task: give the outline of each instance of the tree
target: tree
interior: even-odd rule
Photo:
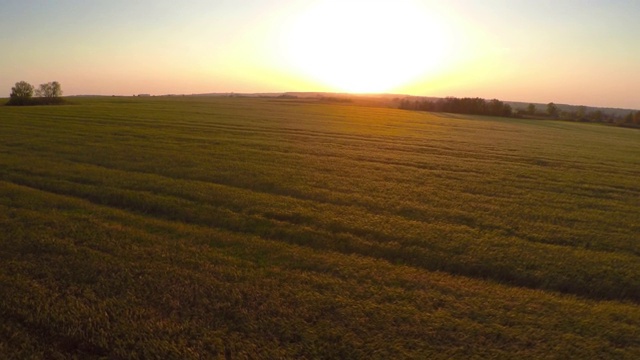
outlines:
[[[21,81],[16,83],[14,87],[12,87],[9,100],[6,105],[14,105],[19,106],[26,105],[30,105],[33,99],[32,98],[34,91],[34,87],[30,84],[24,81]]]
[[[16,83],[14,87],[12,87],[12,91],[10,95],[11,98],[24,99],[28,99],[32,97],[34,92],[34,87],[30,84],[24,81],[21,81]]]
[[[62,96],[62,91],[59,82],[54,81],[45,84],[41,84],[36,91],[36,95],[40,97],[50,98],[54,98]]]
[[[489,115],[496,116],[501,116],[503,115],[504,107],[504,103],[501,101],[497,99],[493,99],[488,102],[488,111]]]
[[[530,115],[535,115],[537,111],[536,106],[533,104],[529,104],[527,108],[527,113]]]
[[[513,111],[512,107],[508,104],[504,104],[503,107],[501,116],[506,117],[512,117],[513,115]]]
[[[601,110],[597,110],[595,111],[594,111],[589,114],[589,118],[597,122],[601,122],[602,121],[604,116]]]
[[[556,105],[552,102],[550,102],[547,106],[547,114],[551,117],[557,117],[558,113],[558,109]]]
[[[630,113],[626,115],[623,122],[629,124],[633,123],[634,117],[634,116],[633,112],[630,112]]]

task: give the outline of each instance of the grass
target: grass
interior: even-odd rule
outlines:
[[[54,107],[0,108],[0,292],[0,352],[11,358],[495,358],[637,358],[640,354],[640,186],[640,131],[584,124],[421,113],[388,109],[264,99],[171,97],[167,98],[100,98],[75,100],[76,104]]]

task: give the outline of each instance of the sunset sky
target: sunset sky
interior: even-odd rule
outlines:
[[[393,0],[384,1],[222,0],[111,0],[107,1],[69,0],[0,0],[0,96],[7,96],[15,82],[24,80],[35,85],[55,80],[60,82],[65,95],[90,94],[115,95],[226,92],[335,91],[340,92],[380,92],[419,95],[496,98],[509,101],[547,102],[640,109],[640,0]]]

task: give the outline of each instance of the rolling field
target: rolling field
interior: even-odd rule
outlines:
[[[74,99],[74,105],[47,107],[0,107],[0,353],[10,358],[271,359],[361,358],[365,359],[572,358],[640,359],[640,131],[577,123],[464,116],[268,99],[161,97]]]

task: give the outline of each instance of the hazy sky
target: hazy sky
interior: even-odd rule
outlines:
[[[467,96],[542,103],[550,102],[640,109],[640,0],[390,0],[386,1],[220,0],[55,0],[0,0],[0,96],[7,96],[15,82],[25,80],[35,85],[54,80],[61,82],[65,94],[150,94],[224,92],[338,91],[386,92],[433,96]]]

